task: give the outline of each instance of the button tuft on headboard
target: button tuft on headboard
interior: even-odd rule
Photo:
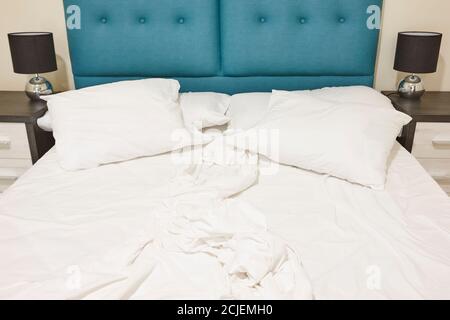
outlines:
[[[184,24],[185,23],[185,19],[182,17],[181,16],[178,20],[179,25],[180,24]]]
[[[107,23],[107,18],[105,17],[101,17],[100,20],[100,22],[104,24]]]
[[[142,17],[140,19],[139,17],[139,22],[140,24],[144,24],[146,22],[146,18]]]
[[[260,17],[259,19],[260,23],[265,23],[266,22],[266,18],[264,17]]]
[[[347,20],[343,17],[340,17],[339,20],[340,23],[345,23],[346,21]]]
[[[305,24],[306,22],[306,18],[302,17],[300,18],[298,19],[300,20],[298,20],[300,24]]]

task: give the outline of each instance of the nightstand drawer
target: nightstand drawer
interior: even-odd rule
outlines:
[[[426,170],[447,193],[450,194],[450,159],[417,159]]]
[[[0,159],[11,159],[9,158],[18,159],[31,159],[31,156],[29,147],[27,134],[25,124],[21,123],[0,123]]]
[[[450,159],[450,123],[417,123],[416,133],[415,134],[412,154],[417,158]]]
[[[2,192],[15,182],[23,173],[29,169],[32,165],[31,159],[0,159],[0,192]]]

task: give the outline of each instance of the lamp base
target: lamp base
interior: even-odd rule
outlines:
[[[30,99],[34,101],[40,100],[40,97],[43,96],[53,94],[53,88],[50,82],[45,78],[37,74],[27,82],[25,90],[25,92]]]
[[[400,82],[398,89],[398,92],[401,97],[409,99],[420,99],[423,95],[425,92],[424,86],[422,81],[420,77],[416,75],[413,74],[408,76]]]

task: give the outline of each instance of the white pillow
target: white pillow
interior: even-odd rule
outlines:
[[[389,98],[382,94],[376,90],[370,87],[364,86],[349,86],[345,87],[328,87],[320,89],[310,91],[311,95],[315,97],[335,102],[348,103],[357,103],[370,105],[374,107],[393,108],[392,104]]]
[[[397,135],[401,128],[412,119],[405,114],[396,111],[392,108],[378,108],[365,104],[332,102],[314,97],[306,92],[273,91],[270,102],[269,109],[264,118],[254,127],[247,131],[228,138],[228,143],[236,144],[236,138],[241,148],[242,143],[246,143],[245,148],[253,152],[262,154],[277,162],[333,176],[376,189],[383,189],[385,185],[387,161]],[[268,135],[275,138],[270,146],[262,145]],[[259,139],[257,143],[250,143],[256,135]]]
[[[269,91],[264,93],[246,93],[233,95],[231,98],[230,107],[227,115],[231,117],[229,129],[238,129],[245,130],[249,129],[262,119],[268,110],[271,96]],[[361,103],[370,105],[374,107],[393,108],[389,99],[385,96],[372,88],[364,86],[348,86],[346,87],[329,87],[315,90],[293,91],[294,92],[302,92],[309,93],[315,97],[337,102]]]
[[[207,103],[206,112],[208,115],[208,110],[214,110],[212,118],[217,119],[208,123],[224,123],[216,125],[222,125],[230,121],[229,128],[241,129],[245,130],[250,128],[263,118],[264,114],[268,110],[271,92],[259,92],[257,93],[249,93],[237,94],[232,96],[215,93],[182,93],[180,96],[182,101],[181,106],[184,114],[184,118],[199,119],[203,122],[203,117],[200,111],[200,116],[192,115],[188,114],[190,110],[194,110],[194,113],[198,114],[198,108],[185,107],[183,102],[188,103],[196,100],[196,96],[204,96],[199,98]],[[378,107],[392,108],[392,104],[388,98],[372,88],[364,86],[350,86],[346,87],[329,87],[305,92],[309,92],[314,96],[332,101],[360,103],[366,103]],[[51,120],[49,114],[47,113],[38,120],[38,124],[43,130],[52,131]],[[184,97],[192,94],[192,98],[185,99]],[[229,109],[225,116],[223,116],[224,110]],[[189,126],[189,121],[185,121],[186,126]],[[215,110],[220,110],[218,115]],[[207,127],[217,126],[213,124]]]
[[[47,111],[43,116],[37,119],[37,125],[43,130],[48,132],[52,132],[53,131],[51,117],[49,112]]]
[[[229,122],[230,118],[225,115],[230,105],[230,95],[211,92],[198,92],[194,93],[190,93],[184,93],[180,94],[180,105],[182,110],[184,121],[186,127],[201,130],[204,128],[223,125]]]
[[[227,115],[231,118],[229,128],[230,129],[239,130],[237,129],[245,130],[250,128],[260,121],[268,109],[271,93],[263,92],[257,93],[248,93],[236,94],[231,97],[229,109]]]
[[[147,79],[135,81],[126,81],[71,91],[47,97],[49,111],[52,120],[53,132],[56,142],[56,148],[60,163],[64,169],[71,170],[92,168],[103,164],[127,160],[139,157],[155,155],[177,149],[192,143],[190,134],[185,130],[178,102],[179,85],[178,81],[165,79]]]

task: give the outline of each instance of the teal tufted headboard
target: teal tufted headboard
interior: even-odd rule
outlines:
[[[310,89],[328,86],[363,85],[372,86],[379,33],[378,23],[382,0],[64,0],[71,60],[75,83],[77,88],[121,80],[154,77],[167,77],[179,79],[183,91],[213,91],[231,93],[257,91],[269,91],[273,89]]]

